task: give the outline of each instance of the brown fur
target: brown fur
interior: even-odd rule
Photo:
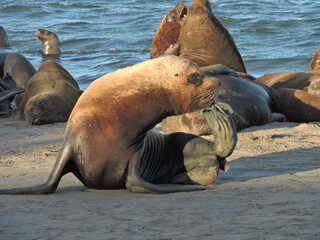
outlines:
[[[231,75],[214,75],[215,69],[206,69],[205,73],[216,78],[221,82],[221,86],[219,94],[216,100],[217,103],[225,103],[231,106],[233,110],[231,115],[238,131],[253,126],[262,125],[274,121],[283,121],[284,117],[282,114],[274,113],[272,105],[272,99],[270,95],[271,89],[259,83],[242,79]],[[201,111],[194,112],[177,116],[169,117],[162,122],[162,127],[164,131],[168,133],[180,131],[198,135],[204,135],[211,134],[211,131]],[[219,72],[219,68],[215,70]]]
[[[58,36],[53,32],[43,29],[37,29],[36,34],[36,35],[38,38],[42,43],[42,54],[45,55],[57,55],[61,54],[60,44]]]
[[[263,76],[256,79],[256,81],[273,88],[276,89],[288,88],[299,89],[301,90],[309,86],[312,81],[320,79],[320,72],[314,71],[312,72],[281,72],[269,74],[267,74]]]
[[[210,2],[207,0],[194,0],[188,10],[187,15],[182,23],[180,34],[180,56],[196,62],[200,66],[206,66],[216,64],[222,64],[229,68],[239,72],[246,72],[246,70],[241,56],[232,37],[215,16],[212,12]]]
[[[311,61],[310,64],[309,70],[312,71],[316,70],[320,70],[320,48],[318,48]]]
[[[30,78],[35,74],[36,70],[29,60],[27,59],[22,55],[18,53],[3,53],[1,54],[0,55],[0,77],[2,77],[9,73],[10,73],[16,83],[16,86],[21,88],[25,88]]]
[[[195,101],[194,97],[200,95],[204,92],[211,94],[219,87],[216,80],[203,77],[203,82],[199,85],[190,84],[187,79],[194,73],[202,74],[197,66],[187,61],[172,56],[159,58],[152,60],[110,73],[94,81],[83,94],[76,105],[68,121],[64,146],[70,145],[74,152],[77,165],[83,174],[84,185],[96,188],[123,188],[125,183],[125,172],[129,160],[137,150],[146,132],[152,128],[164,118],[169,115],[174,115],[207,107],[211,104],[208,100],[201,100]]]
[[[187,7],[183,3],[179,2],[173,9],[168,12],[161,22],[155,35],[151,47],[150,58],[154,58],[168,54],[166,50],[170,51],[170,55],[179,55],[179,37],[181,25],[182,20],[187,12]]]
[[[49,60],[44,62],[36,73],[29,81],[25,89],[25,93],[21,94],[16,97],[16,104],[20,114],[28,120],[30,124],[36,124],[36,125],[49,123],[62,122],[67,121],[68,118],[75,104],[82,92],[80,90],[78,85],[71,75],[61,66],[53,61]]]
[[[303,122],[320,121],[320,96],[312,95],[305,91],[301,90],[292,89],[288,89],[284,88],[284,89],[277,90],[275,96],[273,97],[274,105],[275,110],[282,113],[286,116],[289,121],[296,122]]]

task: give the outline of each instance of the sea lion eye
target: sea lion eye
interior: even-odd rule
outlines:
[[[189,82],[193,84],[198,85],[202,82],[202,77],[199,75],[201,74],[195,73],[191,75],[188,79]]]

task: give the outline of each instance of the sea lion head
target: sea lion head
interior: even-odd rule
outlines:
[[[53,32],[43,29],[37,29],[36,31],[36,35],[38,38],[42,43],[42,53],[45,55],[49,55],[51,54],[56,55],[61,53],[60,44],[60,42],[58,36]]]
[[[169,55],[174,55],[178,56],[180,48],[179,43],[179,39],[181,24],[187,13],[187,6],[180,1],[176,6],[167,13],[161,22],[156,33],[152,43],[150,54],[150,58],[155,58],[160,56]]]
[[[58,96],[60,95],[53,93],[49,92],[47,93],[41,93],[36,95],[29,99],[25,107],[24,112],[27,121],[32,125],[39,125],[46,124],[50,123],[63,122],[67,121],[70,111],[66,105],[65,101]]]
[[[209,77],[205,74],[201,70],[198,65],[193,62],[186,59],[180,58],[181,61],[177,61],[167,62],[171,65],[167,67],[172,69],[168,72],[170,72],[174,75],[169,77],[174,80],[168,81],[170,89],[171,100],[171,105],[174,106],[174,114],[180,114],[188,112],[192,112],[198,110],[211,106],[218,95],[220,84],[219,80],[217,78]],[[170,58],[175,59],[180,57],[171,56]]]

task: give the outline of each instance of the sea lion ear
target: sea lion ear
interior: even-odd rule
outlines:
[[[202,83],[202,76],[198,73],[195,73],[191,74],[188,78],[188,82],[192,84],[198,85]]]

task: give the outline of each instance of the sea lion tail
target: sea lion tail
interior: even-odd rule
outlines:
[[[47,194],[54,193],[63,175],[71,171],[66,168],[70,160],[71,156],[71,147],[69,146],[65,146],[60,152],[55,164],[55,165],[48,179],[45,183],[29,186],[13,188],[0,188],[0,194],[15,194],[19,195],[26,194]]]

